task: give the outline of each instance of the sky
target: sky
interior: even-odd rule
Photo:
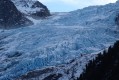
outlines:
[[[117,1],[118,0],[38,0],[48,7],[48,9],[52,12],[67,12],[79,9],[81,9],[88,6],[95,5],[102,5],[110,3],[113,3]]]

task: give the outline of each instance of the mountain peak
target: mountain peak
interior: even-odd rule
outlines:
[[[24,14],[27,15],[33,15],[41,17],[49,16],[50,14],[50,13],[47,7],[41,3],[37,0],[12,0],[12,1],[18,9],[20,11]]]

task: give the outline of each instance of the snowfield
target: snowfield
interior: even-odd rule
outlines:
[[[0,30],[0,80],[5,80],[17,78],[22,75],[34,70],[41,69],[47,67],[54,66],[52,67],[59,66],[53,69],[57,69],[58,70],[53,70],[52,72],[44,74],[39,77],[39,80],[41,79],[41,80],[48,75],[53,73],[59,73],[64,74],[59,80],[70,80],[72,76],[71,77],[72,72],[69,71],[69,74],[66,74],[63,72],[69,69],[69,70],[73,71],[76,70],[74,74],[75,77],[79,76],[82,71],[83,70],[85,65],[88,61],[96,56],[96,54],[90,54],[93,53],[98,52],[105,49],[115,42],[115,41],[119,39],[119,33],[116,29],[115,18],[119,11],[119,2],[118,2],[114,4],[110,4],[103,6],[98,6],[88,7],[80,10],[74,11],[67,13],[55,13],[51,16],[46,19],[38,20],[32,19],[34,18],[28,17],[28,18],[34,22],[34,25],[28,27],[24,27],[16,29],[6,30]],[[72,63],[70,64],[66,64],[69,63],[72,59],[76,60]],[[59,67],[60,64],[64,65],[64,67]],[[72,65],[75,68],[71,69]],[[78,65],[74,66],[76,62],[77,64]]]

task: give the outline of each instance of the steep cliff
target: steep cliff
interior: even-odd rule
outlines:
[[[18,11],[14,4],[14,3],[9,0],[0,0],[0,28],[2,28],[7,29],[12,27],[13,28],[15,26],[22,26],[31,24],[32,22],[23,16],[21,12]]]

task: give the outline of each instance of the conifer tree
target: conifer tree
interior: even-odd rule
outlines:
[[[103,54],[99,53],[97,57],[93,60],[92,60],[86,65],[86,69],[84,71],[77,80],[119,80],[119,41],[117,41],[112,48],[112,46],[109,47],[108,51],[103,51]]]

